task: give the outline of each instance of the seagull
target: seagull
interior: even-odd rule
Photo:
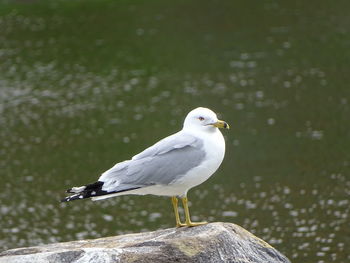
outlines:
[[[145,195],[149,194],[159,196],[166,196],[171,197],[177,227],[189,226],[188,227],[206,224],[208,222],[192,222],[189,211],[187,194],[190,189],[206,181],[219,167],[224,159],[225,151],[225,141],[223,136],[218,128],[222,128],[229,129],[229,125],[224,121],[218,119],[216,114],[211,110],[207,108],[199,107],[189,112],[185,118],[182,130],[163,139],[128,160],[116,164],[111,168],[103,173],[96,182],[82,186],[68,189],[67,192],[73,194],[66,197],[61,202],[66,202],[83,199],[90,198],[94,201],[124,195]],[[178,207],[178,197],[182,201],[185,217],[185,222],[181,223]]]

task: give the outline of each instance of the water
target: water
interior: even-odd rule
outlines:
[[[205,106],[213,109],[230,124],[232,130],[224,131],[227,145],[227,153],[222,167],[209,181],[189,192],[193,220],[224,221],[236,223],[264,239],[296,262],[348,262],[350,189],[349,166],[349,77],[348,70],[350,58],[348,16],[349,4],[344,1],[336,5],[323,1],[312,3],[289,1],[195,1],[166,4],[161,1],[92,1],[52,1],[24,3],[0,2],[0,174],[2,181],[0,196],[0,250],[17,247],[159,229],[175,226],[169,198],[127,196],[99,202],[82,201],[62,204],[57,201],[63,197],[65,188],[95,181],[98,175],[119,161],[125,160],[160,139],[180,129],[186,112],[198,106]]]

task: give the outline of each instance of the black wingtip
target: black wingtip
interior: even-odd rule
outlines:
[[[61,200],[61,202],[69,202],[71,201],[84,199],[89,197],[91,196],[89,196],[85,193],[80,193],[72,195],[66,197]]]
[[[97,182],[83,186],[79,187],[75,187],[67,189],[66,192],[72,194],[72,195],[66,197],[61,200],[61,202],[69,202],[71,201],[84,199],[101,195],[104,195],[108,193],[107,191],[103,191],[102,188],[103,182],[99,181],[97,181]]]
[[[71,196],[67,196],[69,197],[66,197],[60,200],[60,203],[68,202],[71,201]]]

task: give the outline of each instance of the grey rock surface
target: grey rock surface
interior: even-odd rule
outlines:
[[[88,240],[75,241],[45,245],[33,247],[12,249],[0,253],[0,263],[17,263],[34,262],[39,263],[43,262],[58,263],[85,263],[138,262],[220,262],[246,263],[250,262],[259,263],[285,263],[290,262],[287,258],[267,243],[260,239],[241,227],[237,225],[229,223],[211,223],[206,225],[189,228],[173,228],[149,232],[132,234]]]

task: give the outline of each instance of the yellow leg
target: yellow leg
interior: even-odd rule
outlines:
[[[190,216],[188,205],[188,199],[186,196],[182,198],[182,201],[185,213],[185,225],[190,227],[192,226],[196,226],[200,225],[207,224],[207,222],[192,222]]]
[[[174,210],[176,222],[176,227],[179,227],[186,226],[186,224],[182,224],[180,220],[178,208],[178,200],[176,196],[174,196],[171,198]]]

